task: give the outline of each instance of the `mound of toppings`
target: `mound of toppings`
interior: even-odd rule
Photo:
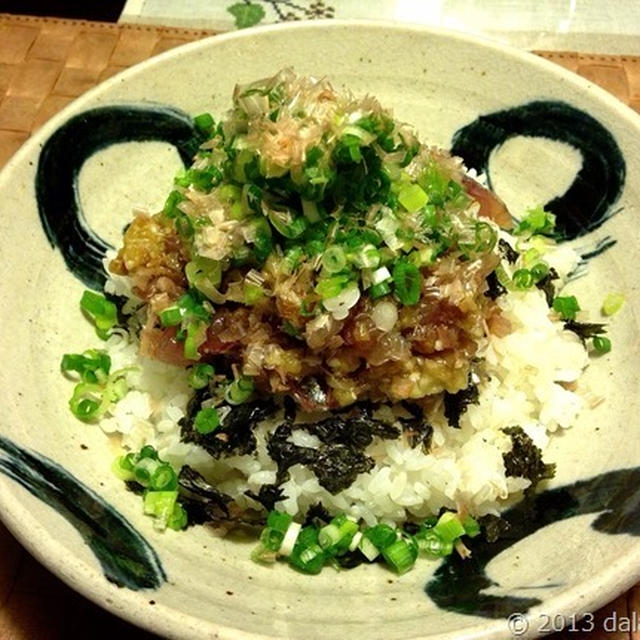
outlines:
[[[273,77],[236,88],[228,118],[216,124],[207,113],[195,119],[204,140],[192,166],[179,174],[162,213],[138,216],[124,233],[124,245],[110,265],[111,273],[129,276],[134,292],[147,304],[147,322],[140,337],[143,354],[182,366],[223,357],[262,392],[291,395],[305,409],[342,407],[360,400],[387,401],[418,400],[440,392],[455,393],[465,388],[479,341],[493,328],[504,331],[487,282],[499,263],[497,224],[511,223],[503,204],[484,187],[465,176],[459,160],[420,143],[410,126],[399,123],[372,96],[359,99],[335,91],[327,81],[298,77],[286,70]]]

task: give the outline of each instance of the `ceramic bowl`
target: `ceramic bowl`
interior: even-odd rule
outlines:
[[[0,517],[33,555],[82,594],[116,614],[165,636],[192,638],[316,638],[357,636],[375,639],[442,637],[491,638],[533,635],[568,625],[589,625],[589,614],[640,579],[640,440],[638,436],[639,297],[636,273],[640,235],[635,223],[640,201],[640,118],[602,90],[560,68],[525,53],[453,33],[390,24],[333,22],[284,25],[219,36],[174,50],[116,76],[70,105],[29,140],[0,175],[0,303],[3,329],[1,337]],[[96,427],[78,422],[68,412],[69,383],[59,373],[60,354],[95,346],[95,335],[76,305],[84,288],[96,284],[95,268],[107,243],[115,244],[134,206],[160,208],[183,156],[190,114],[226,111],[234,85],[270,75],[290,65],[300,74],[327,75],[337,87],[348,87],[357,94],[371,93],[434,144],[455,149],[469,165],[483,172],[515,213],[543,201],[556,212],[563,235],[581,251],[588,274],[571,285],[595,321],[604,294],[612,290],[625,292],[626,305],[609,323],[613,351],[593,361],[584,378],[594,404],[575,426],[554,439],[548,457],[559,464],[557,476],[526,517],[513,510],[511,535],[493,546],[477,542],[472,561],[422,562],[400,578],[375,565],[309,577],[280,566],[266,568],[250,562],[251,543],[220,539],[204,526],[181,533],[158,533],[140,511],[140,500],[111,475],[110,466],[117,447]]]

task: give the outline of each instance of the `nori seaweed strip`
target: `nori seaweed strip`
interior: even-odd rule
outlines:
[[[496,300],[499,297],[506,293],[506,289],[499,281],[495,271],[492,271],[485,279],[487,283],[488,288],[484,293],[484,295],[492,300]]]
[[[505,536],[511,528],[509,522],[500,517],[493,514],[488,514],[481,517],[478,521],[488,543],[492,543]]]
[[[296,417],[297,413],[297,406],[294,399],[289,396],[285,396],[283,399],[284,415],[284,419],[288,421],[294,421]]]
[[[605,334],[606,332],[606,324],[600,323],[588,323],[578,322],[574,320],[568,320],[564,322],[564,328],[574,333],[579,337],[584,345],[588,339],[598,335]]]
[[[244,491],[245,495],[251,498],[262,505],[267,512],[269,512],[274,509],[276,503],[286,498],[283,492],[283,489],[274,484],[265,484],[260,487],[258,494],[250,490]]]
[[[332,518],[331,514],[330,514],[320,501],[310,507],[307,511],[303,525],[306,526],[315,525],[313,526],[321,527],[329,523]]]
[[[502,454],[506,476],[528,478],[532,483],[526,492],[531,493],[540,480],[552,478],[555,474],[555,464],[545,464],[542,458],[542,452],[520,426],[511,426],[501,430],[512,439],[512,448],[510,452]]]
[[[372,458],[346,445],[340,444],[322,445],[317,451],[317,457],[308,465],[318,478],[319,484],[334,495],[350,486],[359,474],[368,472],[376,465]]]
[[[444,413],[450,425],[455,428],[460,428],[459,420],[462,415],[466,410],[469,404],[478,403],[479,392],[476,384],[469,379],[468,387],[453,394],[444,391]]]
[[[519,254],[516,250],[512,248],[510,244],[503,239],[499,239],[498,245],[500,252],[509,264],[513,264],[518,260]]]
[[[349,551],[341,555],[336,556],[332,558],[332,563],[334,563],[341,569],[352,569],[358,567],[366,561],[368,562],[363,554],[357,550]]]
[[[295,464],[302,464],[314,472],[320,484],[331,493],[335,494],[351,485],[359,473],[369,471],[374,465],[374,460],[352,447],[339,443],[323,444],[317,449],[295,445],[289,441],[293,428],[291,422],[286,421],[280,424],[268,440],[267,449],[270,457],[275,461],[278,466],[276,482],[280,484],[288,478],[288,469]]]
[[[230,516],[229,505],[232,501],[231,497],[219,491],[207,482],[203,476],[186,464],[181,470],[178,477],[178,483],[181,503],[187,512],[189,524],[201,524],[205,522],[220,520],[228,520]]]
[[[302,428],[315,435],[325,444],[331,444],[338,443],[347,445],[360,450],[365,449],[372,441],[374,436],[389,439],[396,439],[401,435],[398,429],[384,422],[363,415],[347,418],[340,415],[333,415],[317,423],[295,425]]]
[[[431,447],[433,432],[433,427],[424,418],[423,410],[417,405],[407,401],[403,401],[402,406],[411,414],[411,418],[398,418],[402,425],[403,433],[407,434],[410,447],[415,448],[422,445],[424,451],[428,452]]]
[[[244,455],[252,453],[256,448],[256,440],[253,431],[258,423],[276,412],[276,405],[271,401],[260,400],[232,407],[230,412],[224,417],[220,426],[213,432],[203,435],[194,429],[195,416],[199,410],[203,399],[208,396],[206,388],[204,393],[196,393],[189,403],[186,417],[180,420],[181,432],[181,439],[185,442],[193,442],[203,447],[212,457],[217,458],[230,455]]]
[[[547,274],[535,284],[536,287],[544,292],[546,300],[548,306],[551,307],[556,293],[553,281],[559,278],[557,271],[552,266],[549,270]]]

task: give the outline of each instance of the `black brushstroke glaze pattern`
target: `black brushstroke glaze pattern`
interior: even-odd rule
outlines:
[[[61,466],[42,455],[26,450],[0,435],[0,470],[17,482],[35,496],[52,507],[74,526],[96,556],[107,579],[119,586],[134,590],[159,588],[167,578],[156,552],[127,520],[97,494],[85,486]]]
[[[556,215],[556,229],[561,239],[566,240],[577,238],[597,228],[611,216],[611,207],[617,200],[624,186],[626,166],[622,153],[611,133],[590,115],[566,103],[558,101],[535,101],[524,105],[482,116],[453,134],[452,153],[463,158],[467,166],[486,173],[489,180],[489,157],[492,152],[510,138],[517,136],[542,137],[569,144],[582,155],[583,164],[574,181],[565,193],[545,204],[545,208]]]
[[[441,608],[459,613],[492,618],[505,618],[516,612],[524,613],[542,601],[534,597],[499,596],[481,593],[484,589],[497,584],[488,577],[485,570],[488,563],[511,546],[545,526],[575,516],[600,513],[591,525],[595,530],[609,534],[629,534],[640,537],[640,467],[608,472],[567,486],[545,491],[517,505],[503,514],[503,518],[510,526],[500,539],[491,543],[478,539],[473,541],[471,559],[462,560],[457,554],[450,555],[440,566],[425,587],[426,594]]]
[[[41,223],[51,245],[62,252],[67,268],[87,286],[96,290],[102,290],[106,277],[101,263],[109,245],[88,226],[79,204],[77,181],[84,162],[95,152],[117,143],[139,141],[166,141],[176,147],[185,165],[190,163],[197,144],[196,132],[191,119],[186,113],[173,108],[158,105],[138,106],[115,105],[89,110],[73,117],[52,134],[43,147],[40,154],[36,178],[36,194]]]

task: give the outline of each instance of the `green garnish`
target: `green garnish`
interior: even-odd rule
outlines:
[[[117,324],[117,308],[115,304],[107,299],[101,294],[88,290],[83,293],[80,304],[82,310],[91,320],[94,323],[97,335],[104,340],[108,338],[110,330]]]
[[[192,366],[189,372],[188,379],[189,385],[194,389],[202,389],[206,387],[215,373],[214,367],[210,364],[203,363],[199,363]]]
[[[394,291],[397,296],[403,304],[409,306],[417,304],[420,298],[421,293],[422,277],[418,268],[414,265],[402,259],[396,262],[392,272]]]
[[[611,349],[612,345],[610,339],[605,336],[598,335],[593,337],[593,341],[592,341],[594,349],[599,353],[602,354],[608,353]]]
[[[622,307],[625,301],[625,298],[623,294],[619,293],[612,292],[612,293],[607,294],[602,304],[601,310],[604,315],[609,316],[616,314]]]
[[[225,399],[229,404],[236,405],[243,404],[250,398],[254,391],[255,386],[253,380],[250,378],[245,376],[241,376],[228,385],[225,394]]]
[[[575,320],[577,312],[581,310],[578,302],[575,296],[562,296],[554,298],[552,305],[553,310],[557,312],[563,320]]]
[[[220,418],[217,409],[214,407],[201,408],[196,415],[194,421],[194,429],[200,434],[204,435],[214,432],[220,425]]]
[[[514,235],[536,234],[545,235],[551,235],[555,228],[555,222],[556,218],[554,214],[543,209],[541,205],[537,207],[529,210],[519,223],[518,223],[513,231]]]

